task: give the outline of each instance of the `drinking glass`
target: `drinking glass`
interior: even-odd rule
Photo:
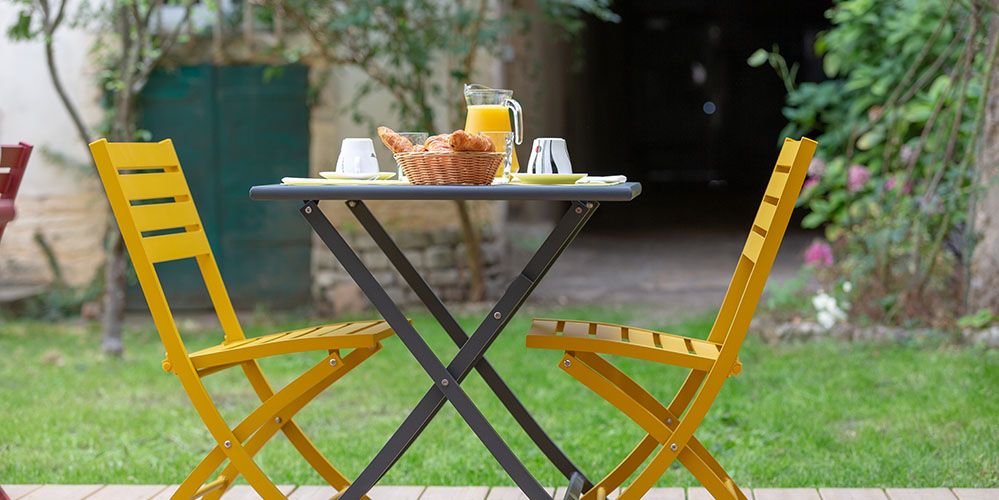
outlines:
[[[486,131],[481,133],[488,137],[493,144],[495,152],[502,152],[505,154],[504,159],[497,171],[496,177],[500,177],[509,178],[512,173],[512,164],[514,137],[514,133],[509,131]]]
[[[399,134],[409,140],[415,146],[424,144],[429,137],[428,132],[399,132]],[[404,181],[407,180],[404,174],[402,167],[398,165],[398,170],[397,179]]]

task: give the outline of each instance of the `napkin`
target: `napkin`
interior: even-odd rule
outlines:
[[[587,176],[578,180],[575,184],[580,185],[588,184],[597,185],[611,185],[623,183],[627,181],[626,175],[613,175],[611,176]]]
[[[281,184],[290,185],[297,185],[301,186],[308,185],[367,185],[398,186],[411,185],[407,182],[398,180],[353,179],[335,179],[313,178],[284,177]]]

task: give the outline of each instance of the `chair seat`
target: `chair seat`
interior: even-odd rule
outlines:
[[[385,320],[372,321],[335,323],[282,332],[223,343],[191,354],[190,358],[196,369],[201,370],[243,362],[248,360],[289,353],[325,350],[362,348],[373,348],[382,340],[395,333]]]
[[[527,337],[527,347],[567,351],[600,353],[641,359],[703,371],[709,370],[718,356],[721,345],[713,342],[645,329],[613,324],[572,320],[535,319]],[[742,365],[738,363],[733,372],[737,374]]]

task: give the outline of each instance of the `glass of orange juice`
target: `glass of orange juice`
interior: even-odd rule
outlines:
[[[513,91],[504,89],[495,89],[476,84],[466,84],[464,94],[466,99],[467,111],[465,130],[470,133],[487,132],[513,132],[514,144],[521,144],[523,137],[523,122],[522,109],[519,103],[512,98]],[[511,173],[520,170],[515,150],[511,150]],[[502,176],[503,172],[497,172],[497,176]]]

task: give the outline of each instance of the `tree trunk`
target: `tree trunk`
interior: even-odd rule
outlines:
[[[102,324],[102,351],[108,355],[119,357],[123,354],[124,347],[122,339],[122,332],[125,312],[126,274],[127,268],[122,238],[115,226],[111,235],[111,241],[105,265],[105,285]]]
[[[984,112],[983,141],[977,161],[978,174],[984,188],[976,207],[976,225],[981,238],[976,246],[972,257],[969,302],[970,313],[983,308],[991,308],[994,312],[999,313],[999,66],[993,61],[990,65],[991,75]],[[993,20],[991,24],[992,38],[999,34],[999,15],[993,14]]]

